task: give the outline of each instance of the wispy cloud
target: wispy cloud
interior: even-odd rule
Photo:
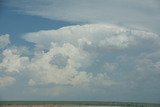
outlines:
[[[33,0],[31,1],[16,1],[9,3],[13,6],[18,7],[17,11],[19,11],[23,13],[31,15],[35,15],[55,20],[59,20],[75,22],[85,22],[89,23],[102,22],[112,23],[130,25],[137,25],[142,27],[146,27],[152,29],[156,31],[160,28],[159,24],[156,23],[160,21],[160,16],[159,12],[160,8],[160,2],[157,0],[151,0],[153,1],[147,0],[143,1],[135,0],[134,1],[128,0],[83,0],[80,1],[70,0],[65,1],[61,0],[44,0],[46,1],[38,0]]]

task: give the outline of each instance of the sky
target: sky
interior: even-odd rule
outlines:
[[[65,101],[108,101],[133,102],[160,103],[160,30],[160,1],[158,0],[26,0],[1,0],[0,3],[0,83],[0,100],[6,101],[13,100],[22,100]]]

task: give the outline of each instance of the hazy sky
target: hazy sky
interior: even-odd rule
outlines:
[[[160,0],[5,0],[1,0],[0,3],[0,83],[0,100],[71,100],[114,101],[137,102],[160,103],[160,29]]]

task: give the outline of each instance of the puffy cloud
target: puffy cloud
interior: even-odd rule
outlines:
[[[6,87],[14,84],[16,80],[12,77],[8,76],[4,76],[6,77],[0,77],[0,88],[5,88]]]
[[[32,59],[31,64],[28,69],[36,74],[33,75],[33,80],[30,80],[29,84],[33,85],[51,83],[55,84],[68,85],[72,85],[76,86],[82,84],[94,84],[94,80],[103,86],[111,84],[115,84],[113,75],[114,76],[119,73],[113,71],[118,71],[119,67],[126,68],[125,64],[133,57],[133,63],[141,64],[135,61],[140,61],[139,57],[141,53],[145,53],[148,55],[151,51],[151,47],[153,47],[153,52],[160,48],[160,44],[159,43],[160,39],[158,35],[154,33],[147,31],[136,29],[127,28],[119,26],[104,24],[89,24],[80,26],[78,25],[73,26],[65,27],[55,30],[51,30],[35,32],[26,34],[23,38],[29,42],[35,43],[36,48],[42,50]],[[120,54],[124,51],[126,55],[131,55],[131,57],[129,58],[122,54]],[[135,52],[134,50],[138,50],[135,56],[130,53]],[[106,56],[113,58],[111,59],[105,60]],[[94,74],[94,68],[98,70]],[[120,53],[117,57],[115,53]],[[44,50],[48,50],[45,52],[40,53]],[[108,75],[113,77],[111,80]],[[129,67],[133,64],[128,64]],[[119,56],[122,56],[119,60]],[[97,62],[98,64],[94,66]],[[92,66],[93,72],[91,69]],[[153,44],[149,44],[153,42]]]
[[[105,86],[106,84],[111,85],[109,84],[113,82],[108,81],[105,77],[104,75],[104,78],[98,78],[99,73],[93,76],[93,74],[86,71],[79,70],[82,68],[85,68],[85,66],[89,66],[91,62],[90,57],[88,53],[68,43],[65,43],[61,46],[51,46],[51,47],[48,52],[39,54],[38,57],[33,58],[29,65],[27,69],[28,69],[31,74],[30,76],[32,79],[27,83],[31,86],[48,84],[63,85],[69,85],[77,87],[81,87],[93,85],[95,83],[94,79],[96,79],[97,82],[98,80],[100,85],[102,80],[106,82]],[[66,64],[62,67],[60,67],[58,66],[64,63],[59,61],[59,65],[58,65],[55,63],[51,63],[52,60],[60,60],[56,58],[59,56],[60,57],[67,57],[66,62]],[[108,82],[110,82],[110,83],[108,84]]]
[[[19,72],[24,66],[25,65],[27,64],[29,59],[27,58],[29,57],[21,57],[19,53],[18,55],[18,50],[16,49],[5,49],[2,54],[3,56],[2,62],[0,64],[0,70],[2,71],[9,72],[13,73],[11,72]]]
[[[5,49],[2,54],[3,55],[3,59],[1,63],[0,64],[0,71],[4,71],[8,74],[13,73],[26,72],[28,76],[29,74],[30,80],[28,81],[28,85],[30,86],[43,85],[47,84],[64,85],[69,85],[77,87],[89,86],[93,84],[95,79],[97,78],[99,82],[100,85],[101,81],[106,81],[107,83],[107,80],[103,78],[99,79],[98,78],[99,73],[93,76],[93,74],[83,70],[91,64],[93,60],[87,51],[83,50],[82,48],[78,48],[73,45],[69,43],[65,43],[61,44],[53,43],[51,41],[50,45],[51,45],[47,52],[42,51],[37,53],[36,51],[35,54],[30,61],[28,57],[22,56],[21,48],[15,48]]]
[[[44,53],[38,55],[38,57],[33,58],[28,67],[28,69],[31,73],[35,75],[32,75],[33,80],[30,80],[29,84],[31,85],[36,84],[47,84],[51,83],[61,85],[78,85],[87,83],[89,80],[89,74],[83,71],[78,71],[77,69],[80,67],[84,66],[86,62],[88,61],[84,59],[88,59],[88,54],[83,51],[76,48],[72,45],[68,43],[67,44],[63,44],[63,46],[53,46],[48,52]],[[66,59],[66,64],[61,68],[57,67],[62,63],[63,65],[63,62],[59,61],[59,60],[60,58],[58,60],[57,57],[59,54],[62,59],[64,57],[68,57],[68,59]],[[52,63],[50,62],[54,60],[56,60],[60,62],[58,66],[56,63]]]
[[[77,87],[81,87],[88,86],[94,83],[93,79],[97,78],[97,74],[93,76],[93,74],[86,71],[85,70],[86,67],[90,66],[93,60],[89,53],[81,48],[74,45],[68,42],[69,43],[63,43],[59,44],[56,42],[51,42],[49,48],[47,52],[42,51],[38,51],[38,53],[35,49],[35,54],[29,59],[30,58],[23,53],[23,51],[27,49],[26,48],[16,47],[11,47],[2,51],[2,61],[0,64],[0,68],[1,72],[5,73],[8,75],[16,73],[20,73],[23,74],[23,72],[28,75],[30,79],[29,78],[28,85],[30,86],[43,85],[47,84],[60,85],[69,85]],[[103,77],[102,79],[100,80],[105,81]]]
[[[78,26],[80,25],[65,27],[61,28],[57,30],[52,30],[35,32],[24,35],[24,39],[30,42],[33,42],[39,48],[44,49],[48,49],[51,43],[52,42],[58,44],[63,44],[64,42],[68,43],[68,42],[76,46],[76,47],[88,49],[89,48],[95,49],[98,48],[103,48],[104,50],[109,49],[121,49],[126,48],[129,46],[134,45],[143,40],[149,40],[159,41],[159,37],[158,35],[151,32],[142,30],[126,28],[118,26],[105,24],[85,24],[87,25]]]
[[[9,44],[10,44],[9,36],[11,35],[7,34],[4,34],[6,35],[0,35],[0,48],[4,48]]]
[[[138,93],[138,94],[142,96],[147,94],[145,93],[151,93],[155,90],[154,96],[158,95],[156,93],[160,88],[158,83],[159,79],[159,55],[160,43],[159,45],[160,38],[158,34],[144,30],[127,28],[119,26],[114,25],[102,24],[88,24],[84,25],[78,25],[65,27],[55,30],[45,30],[36,32],[26,33],[23,37],[26,41],[34,43],[35,47],[32,51],[33,55],[31,57],[23,52],[26,48],[15,47],[11,47],[3,50],[2,55],[2,60],[0,64],[0,70],[3,75],[12,75],[12,73],[16,73],[15,78],[21,80],[22,76],[26,78],[18,84],[27,84],[26,93],[37,94],[42,93],[41,95],[52,96],[57,96],[63,98],[64,95],[74,95],[69,98],[78,97],[80,92],[84,94],[80,97],[89,96],[93,97],[98,95],[96,93],[103,95],[108,95],[105,99],[116,93],[122,96],[122,93],[128,97]],[[143,90],[144,88],[140,86],[144,86],[147,91],[145,92],[140,92],[137,90]],[[99,99],[103,97],[98,96]],[[153,89],[154,86],[157,89]],[[153,84],[156,82],[158,84]],[[43,93],[44,91],[47,93]],[[30,92],[27,91],[34,91]]]

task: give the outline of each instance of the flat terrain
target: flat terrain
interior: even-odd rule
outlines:
[[[127,103],[123,102],[107,102],[91,101],[0,101],[0,107],[160,107],[160,104],[156,104],[144,103],[133,103],[125,102]]]
[[[13,105],[7,106],[9,105],[5,106],[7,105],[3,106],[5,105],[1,106],[0,107],[123,107],[121,106],[84,106],[72,105],[68,106],[70,105],[67,106],[63,105]]]
[[[99,106],[87,105],[89,106],[82,105],[78,106],[80,105],[1,105],[0,107],[123,107],[121,106]]]

